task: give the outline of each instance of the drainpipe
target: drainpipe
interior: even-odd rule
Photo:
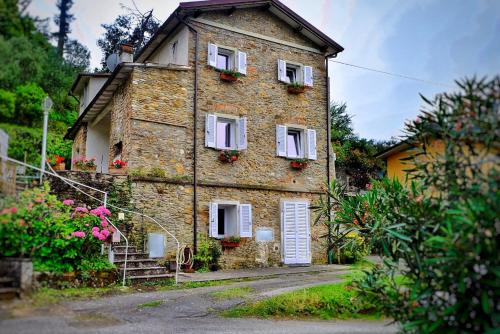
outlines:
[[[326,110],[327,132],[327,168],[327,179],[328,187],[330,187],[331,178],[330,171],[330,157],[331,135],[331,128],[330,105],[330,91],[329,68],[329,63],[328,61],[330,57],[336,57],[337,53],[333,53],[325,56],[326,68],[326,73],[325,77],[326,83],[326,93],[327,97],[326,104]],[[331,224],[328,224],[328,248],[330,248],[332,241],[331,235],[332,231],[332,228]],[[332,264],[332,260],[329,254],[329,250],[327,250],[327,259],[329,264]],[[331,208],[331,200],[330,196],[327,196],[327,202],[328,208]],[[330,222],[332,218],[330,209],[327,214],[328,221]]]
[[[178,16],[179,20],[189,28],[195,35],[195,63],[194,84],[193,107],[193,116],[194,120],[193,127],[193,233],[193,253],[196,254],[197,252],[197,197],[197,108],[198,86],[198,58],[199,38],[198,31],[194,27]]]

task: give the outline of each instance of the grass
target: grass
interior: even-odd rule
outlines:
[[[147,302],[137,305],[138,310],[139,309],[152,308],[157,307],[163,304],[165,302],[162,300],[153,300],[155,301],[151,301]]]
[[[381,313],[377,309],[375,305],[371,304],[359,296],[356,291],[352,286],[352,281],[348,280],[341,283],[323,285],[287,293],[273,297],[247,305],[239,307],[223,312],[222,315],[229,317],[243,317],[247,316],[265,318],[273,317],[278,318],[302,318],[339,319],[357,318],[372,319],[377,319],[381,317]]]
[[[219,300],[226,299],[242,298],[247,296],[249,294],[254,291],[254,289],[250,287],[246,286],[248,287],[240,287],[230,288],[212,293],[212,297]]]
[[[365,260],[353,264],[349,273],[341,276],[344,280],[343,282],[334,284],[327,284],[291,292],[269,298],[264,300],[234,308],[223,312],[222,315],[227,317],[294,318],[346,319],[352,318],[375,319],[380,319],[382,315],[378,308],[360,296],[354,288],[352,282],[364,275],[363,271],[373,267],[374,264]]]

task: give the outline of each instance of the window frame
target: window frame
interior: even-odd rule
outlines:
[[[295,84],[293,83],[303,84],[303,79],[300,74],[302,70],[302,65],[298,65],[290,62],[285,61],[285,74],[288,80],[289,85],[290,84]],[[288,75],[289,70],[294,72],[294,81],[291,81]],[[302,78],[302,83],[301,81]]]
[[[235,71],[236,57],[237,50],[234,48],[224,46],[220,45],[217,45],[217,51],[216,62],[217,66],[215,68],[222,71],[226,70]],[[218,62],[219,56],[220,55],[227,57],[227,68],[222,68],[218,66]]]
[[[307,140],[306,136],[307,128],[297,125],[293,125],[285,124],[286,128],[286,158],[291,159],[305,159],[306,157]],[[299,144],[298,148],[299,148],[298,156],[291,156],[289,152],[289,146],[288,139],[290,130],[291,131],[299,134]]]
[[[223,115],[215,114],[217,118],[216,117],[216,121],[215,128],[216,126],[215,144],[215,148],[219,150],[237,150],[238,148],[237,142],[238,136],[238,128],[237,124],[238,118],[232,117],[227,115]],[[219,142],[219,123],[226,123],[230,124],[230,147],[225,146],[221,146]],[[227,141],[227,137],[225,137],[226,143]],[[227,133],[224,134],[227,135]]]
[[[240,232],[239,209],[240,203],[237,201],[212,201],[218,204],[218,220],[220,216],[219,214],[221,209],[224,210],[224,234],[219,234],[219,219],[217,222],[217,236],[213,236],[217,239],[222,239],[230,237],[240,237]],[[234,210],[234,215],[235,221],[231,221],[228,216],[229,214],[227,210],[229,206]],[[232,234],[228,234],[228,229],[228,224],[232,224],[230,223],[235,224],[234,233]]]

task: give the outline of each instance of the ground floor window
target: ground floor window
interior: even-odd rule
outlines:
[[[212,202],[209,206],[209,233],[212,238],[224,238],[237,236],[238,237],[252,237],[252,210],[250,204],[242,204],[235,202],[231,203],[225,202]]]

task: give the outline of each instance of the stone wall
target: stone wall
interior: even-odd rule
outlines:
[[[134,74],[132,71],[128,80],[123,83],[116,91],[111,102],[111,116],[109,161],[111,162],[115,160],[114,146],[121,142],[122,146],[121,160],[128,161],[130,154],[131,139],[130,137],[131,127],[132,99],[134,88],[133,84]]]
[[[86,148],[87,130],[87,126],[86,124],[81,126],[76,135],[73,144],[72,151],[73,155],[72,159],[76,159],[79,157],[84,157],[86,154]]]

